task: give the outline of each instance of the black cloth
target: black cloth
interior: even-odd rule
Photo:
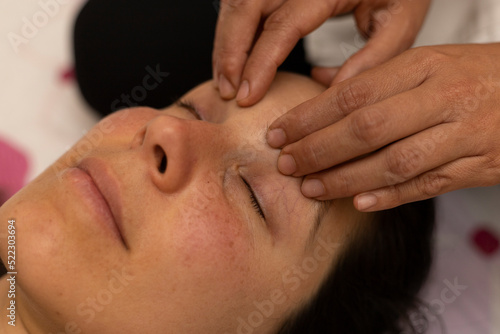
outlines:
[[[82,9],[76,20],[74,30],[74,55],[76,76],[82,94],[88,104],[104,116],[123,107],[138,105],[160,108],[167,106],[199,83],[211,79],[212,75],[211,58],[218,6],[218,1],[202,0],[89,0]],[[280,69],[309,75],[310,67],[305,61],[303,45],[301,40]]]

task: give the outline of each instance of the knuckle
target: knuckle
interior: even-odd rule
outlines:
[[[354,195],[351,188],[352,183],[352,179],[351,175],[347,172],[345,168],[342,168],[335,173],[335,187],[337,192],[342,196],[350,196]]]
[[[418,48],[412,49],[413,54],[416,58],[417,61],[427,68],[432,67],[439,66],[443,64],[450,64],[450,56],[446,54],[439,50],[432,47],[420,47]]]
[[[426,56],[427,61],[434,65],[447,64],[449,64],[449,56],[444,53],[431,48],[431,49],[426,50],[428,51],[424,53],[425,58]]]
[[[430,172],[425,174],[418,179],[416,183],[416,188],[418,193],[430,198],[434,197],[443,193],[443,189],[450,183],[450,179],[444,175],[438,172]]]
[[[446,87],[442,91],[441,95],[448,104],[452,106],[452,114],[454,119],[457,120],[463,119],[463,117],[468,117],[468,114],[463,114],[463,110],[470,111],[474,111],[480,106],[481,100],[475,92],[476,87],[481,87],[481,83],[479,81],[466,77],[462,77],[456,79]]]
[[[293,40],[302,38],[302,31],[297,25],[291,18],[292,16],[288,8],[282,7],[281,9],[274,12],[267,18],[264,24],[264,30],[269,31],[276,33],[282,33],[284,38],[288,40]]]
[[[416,175],[424,159],[424,153],[420,149],[416,148],[408,148],[404,149],[396,149],[388,150],[386,157],[386,164],[389,174],[401,179],[406,180],[415,175]]]
[[[425,73],[424,77],[428,78],[448,68],[454,64],[454,61],[452,56],[445,53],[441,50],[435,48],[431,46],[425,47],[420,47],[413,49],[411,49],[406,53],[410,56],[407,58],[407,66],[418,72]],[[462,70],[454,73],[460,73],[464,71]]]
[[[482,158],[483,162],[481,168],[485,172],[481,182],[479,180],[479,186],[483,186],[485,187],[500,184],[500,157],[493,155],[491,156],[487,154]]]
[[[472,78],[467,77],[466,75],[460,74],[461,75],[456,75],[453,81],[444,84],[442,91],[443,97],[447,99],[447,101],[459,101],[464,100],[464,97],[468,96],[474,93],[475,88],[479,83],[478,81]]]
[[[388,187],[388,193],[390,194],[389,199],[390,197],[389,203],[390,201],[391,206],[396,206],[406,202],[407,198],[407,192],[406,188],[402,185],[394,186],[396,185],[392,185]]]
[[[387,125],[384,113],[376,109],[370,109],[354,114],[351,120],[351,128],[354,138],[371,148],[375,148],[383,141],[384,137],[387,133],[386,129]]]
[[[334,101],[335,107],[339,109],[344,116],[348,115],[353,111],[360,108],[360,107],[368,104],[370,88],[366,82],[364,80],[360,81],[356,81],[346,85],[339,90],[335,97]]]

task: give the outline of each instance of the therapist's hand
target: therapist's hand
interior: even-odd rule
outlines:
[[[214,82],[223,98],[228,99],[236,98],[240,106],[250,106],[257,102],[264,96],[275,76],[278,66],[282,64],[299,39],[310,33],[331,17],[353,11],[359,29],[363,35],[369,39],[365,47],[349,59],[338,71],[335,81],[340,82],[389,59],[410,47],[419,31],[431,0],[221,0],[213,53],[213,62]]]
[[[302,184],[303,195],[321,200],[354,196],[354,204],[359,211],[373,211],[391,208],[409,202],[430,198],[456,189],[500,184],[500,61],[500,44],[458,45],[427,47],[409,50],[389,61],[358,76],[333,86],[317,97],[302,104],[288,112],[271,124],[267,139],[271,147],[283,147],[278,162],[278,167],[283,174],[299,177],[307,175]]]

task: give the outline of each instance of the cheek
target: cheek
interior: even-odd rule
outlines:
[[[244,271],[248,266],[248,259],[250,248],[248,231],[244,229],[246,223],[235,217],[221,201],[215,198],[210,199],[200,194],[196,194],[189,205],[183,206],[178,219],[178,228],[174,236],[174,250],[179,253],[180,266],[198,268],[202,270],[209,269],[220,273],[230,271],[235,274],[235,268]]]
[[[159,258],[160,266],[147,265],[156,269],[153,286],[157,287],[152,293],[151,300],[155,300],[159,309],[168,309],[180,319],[187,315],[175,313],[187,309],[192,310],[207,322],[228,316],[241,306],[241,301],[250,294],[254,284],[248,233],[245,230],[245,223],[230,215],[217,198],[209,199],[201,193],[192,195],[189,201],[180,204],[175,218],[165,223],[168,227],[163,228],[161,248]],[[165,298],[155,299],[159,294],[163,294]],[[159,249],[155,247],[152,252],[158,254]]]
[[[178,200],[177,213],[174,220],[170,221],[167,234],[169,239],[168,245],[164,250],[166,254],[165,263],[169,278],[175,272],[172,282],[177,282],[183,287],[187,287],[191,293],[194,286],[197,295],[208,295],[217,294],[211,298],[222,301],[228,298],[234,298],[237,293],[247,293],[252,287],[253,268],[256,264],[252,260],[252,240],[247,223],[234,214],[217,186],[210,186],[217,183],[206,181],[185,194],[183,198]]]

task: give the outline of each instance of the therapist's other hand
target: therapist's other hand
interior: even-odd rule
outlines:
[[[376,65],[384,62],[407,49],[412,45],[421,26],[431,0],[221,0],[213,53],[213,64],[214,82],[223,98],[228,99],[236,98],[240,106],[251,106],[260,100],[266,93],[278,69],[299,40],[317,28],[330,17],[353,11],[360,32],[369,39],[365,47],[349,59],[339,70],[334,82],[340,82]]]
[[[272,147],[283,147],[277,166],[284,175],[305,176],[301,189],[305,196],[323,200],[354,196],[354,204],[359,211],[375,211],[395,207],[405,203],[429,198],[457,189],[500,184],[500,61],[500,44],[458,45],[425,47],[410,50],[379,66],[331,87],[319,96],[294,108],[271,124],[267,138]]]

